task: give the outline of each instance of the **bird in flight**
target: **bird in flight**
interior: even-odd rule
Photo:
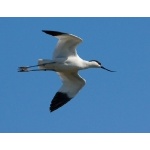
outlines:
[[[45,59],[39,59],[38,61],[38,65],[31,66],[27,66],[19,67],[18,72],[42,71],[54,71],[59,75],[61,79],[63,84],[55,95],[52,100],[49,108],[51,112],[52,112],[59,108],[65,104],[73,98],[81,89],[85,84],[86,80],[81,77],[78,73],[79,69],[80,70],[91,68],[101,68],[106,70],[110,72],[116,72],[105,68],[102,65],[99,61],[95,60],[86,61],[79,57],[76,50],[77,45],[81,43],[82,39],[72,34],[65,33],[56,31],[42,30],[45,33],[55,37],[58,39],[58,42],[55,49],[53,53],[53,56],[51,60]],[[33,69],[34,67],[38,67],[37,69]]]

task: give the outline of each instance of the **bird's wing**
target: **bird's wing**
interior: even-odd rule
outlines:
[[[63,84],[61,88],[59,90],[55,95],[50,105],[50,110],[51,112],[57,109],[65,104],[73,98],[80,90],[85,84],[86,81],[80,76],[79,76],[77,72],[73,73],[58,73],[60,76],[62,80]]]
[[[59,39],[59,40],[55,49],[53,53],[53,59],[58,58],[68,58],[70,56],[77,56],[76,47],[78,44],[82,42],[82,39],[74,35],[66,33],[59,32],[57,31],[51,31],[43,30],[43,32],[44,32],[55,37]]]

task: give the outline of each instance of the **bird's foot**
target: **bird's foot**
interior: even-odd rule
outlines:
[[[18,72],[29,72],[28,67],[19,67],[18,70]]]

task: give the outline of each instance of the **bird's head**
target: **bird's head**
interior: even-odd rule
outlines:
[[[91,60],[88,62],[90,62],[92,66],[97,68],[101,68],[110,72],[115,72],[117,71],[113,71],[106,68],[102,66],[102,65],[99,61],[95,60]]]

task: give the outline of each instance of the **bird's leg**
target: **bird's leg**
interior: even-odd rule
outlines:
[[[49,71],[47,70],[52,71],[54,70],[44,69],[34,69],[30,70],[30,68],[41,66],[44,66],[48,64],[52,64],[56,62],[52,62],[50,63],[46,63],[32,66],[23,66],[18,68],[18,72],[23,72],[36,71]]]
[[[18,71],[20,72],[24,72],[37,71],[53,71],[55,70],[47,69],[30,69],[32,70],[24,71]]]
[[[27,72],[32,71],[28,69],[35,67],[42,66],[42,65],[35,65],[33,66],[23,66],[18,68],[18,72]],[[33,69],[36,70],[40,70],[38,69]],[[43,65],[43,66],[44,66],[45,65]]]
[[[28,67],[19,67],[18,70],[18,72],[29,72]]]

